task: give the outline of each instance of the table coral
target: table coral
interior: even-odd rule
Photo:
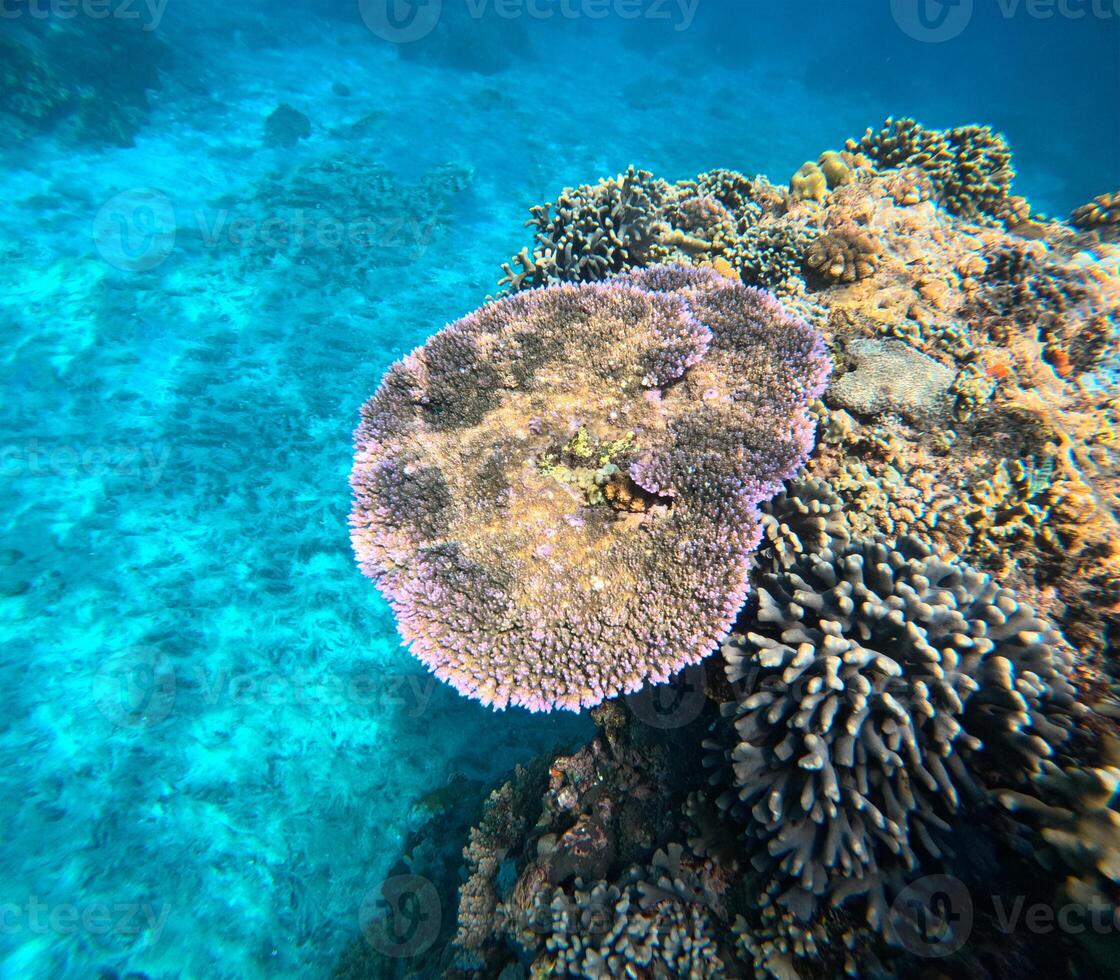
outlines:
[[[463,693],[495,706],[579,709],[668,676],[707,655],[726,634],[747,590],[747,561],[761,534],[758,506],[801,466],[813,443],[813,428],[806,406],[823,388],[829,368],[820,338],[766,295],[704,270],[659,266],[605,284],[559,286],[505,297],[452,324],[392,368],[362,412],[353,475],[352,540],[362,568],[377,583],[395,610],[401,634],[420,660]]]

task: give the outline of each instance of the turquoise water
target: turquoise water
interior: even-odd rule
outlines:
[[[324,975],[356,928],[362,897],[387,873],[420,814],[414,802],[458,774],[486,781],[558,742],[587,736],[587,718],[491,712],[436,682],[401,649],[389,609],[354,567],[346,528],[351,439],[358,408],[391,362],[495,291],[499,265],[524,244],[525,209],[562,188],[637,164],[673,180],[721,165],[786,181],[801,163],[889,115],[914,115],[930,126],[989,123],[1006,132],[1018,156],[1018,192],[1055,215],[1120,185],[1120,127],[1114,107],[1120,68],[1120,18],[1111,6],[1043,19],[979,0],[973,21],[951,44],[914,41],[881,3],[663,4],[666,17],[593,16],[574,3],[578,16],[473,16],[448,0],[443,14],[462,28],[402,46],[379,39],[370,2],[216,5],[171,1],[162,10],[136,5],[141,24],[41,15],[48,8],[9,3],[0,36],[45,52],[52,35],[69,31],[91,63],[76,70],[91,99],[130,106],[136,133],[122,141],[76,133],[69,124],[14,123],[6,106],[0,284],[3,533],[0,537],[0,797],[6,817],[0,844],[0,975],[87,978],[100,970],[189,977]],[[311,132],[292,146],[265,146],[265,119],[283,102],[307,116]],[[150,88],[129,73],[160,44]],[[127,47],[105,55],[105,37]]]

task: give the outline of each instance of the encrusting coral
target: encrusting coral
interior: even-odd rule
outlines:
[[[444,329],[389,371],[375,396],[363,407],[353,472],[352,540],[362,568],[386,594],[412,652],[441,678],[489,705],[578,710],[668,675],[706,656],[725,636],[746,592],[748,559],[761,534],[757,507],[800,467],[813,443],[813,426],[806,407],[823,389],[830,368],[820,337],[765,295],[706,270],[659,266],[602,284],[557,286],[503,297]]]
[[[737,695],[724,709],[733,722],[732,745],[712,741],[717,767],[730,760],[733,788],[722,803],[759,844],[752,847],[754,865],[774,880],[779,902],[808,922],[819,898],[868,893],[870,925],[886,928],[882,875],[919,867],[918,851],[940,858],[937,835],[964,795],[976,795],[986,767],[1022,784],[1067,736],[1074,708],[1070,655],[1057,632],[985,575],[934,557],[915,540],[897,543],[855,542],[836,554],[827,550],[761,576],[754,631],[734,636],[724,647],[728,678]]]

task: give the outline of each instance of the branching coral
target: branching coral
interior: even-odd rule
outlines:
[[[849,140],[846,148],[861,162],[870,162],[879,169],[900,168],[918,168],[926,173],[947,209],[953,213],[967,217],[1000,217],[1006,210],[1014,173],[1011,163],[1011,152],[1003,138],[986,127],[968,126],[942,131],[925,129],[911,118],[896,120],[888,119],[880,131],[868,130],[859,141]]]
[[[961,791],[978,794],[986,768],[994,768],[1005,778],[1026,779],[1066,736],[1074,703],[1068,674],[1072,660],[1056,632],[987,576],[934,557],[916,541],[854,543],[836,555],[828,551],[762,577],[755,633],[733,637],[724,647],[728,678],[738,694],[724,709],[735,722],[730,760],[735,790],[723,800],[759,844],[753,861],[776,881],[781,903],[807,921],[819,896],[877,891],[882,873],[918,867],[920,851],[939,856],[936,833],[959,805]],[[883,909],[879,900],[868,907],[871,924],[881,926]]]
[[[636,976],[717,978],[727,974],[717,946],[715,920],[723,900],[713,883],[714,866],[685,854],[681,845],[674,844],[655,853],[649,867],[633,866],[614,882],[603,880],[587,887],[580,879],[570,891],[558,888],[543,888],[535,892],[528,916],[530,929],[520,933],[532,952],[541,939],[546,950],[538,956],[534,969],[565,976]]]
[[[1029,792],[1006,791],[997,795],[1001,804],[1026,822],[1038,826],[1040,842],[1035,854],[1048,869],[1065,876],[1065,890],[1071,899],[1085,906],[1101,904],[1113,909],[1120,927],[1120,769],[1110,766],[1095,768],[1062,768],[1048,761]]]
[[[765,534],[764,553],[772,553],[774,560],[784,566],[789,566],[801,556],[819,554],[826,550],[840,551],[848,542],[849,536],[841,500],[825,481],[815,478],[802,478],[792,482],[762,508],[762,517]]]
[[[493,705],[576,710],[668,676],[707,655],[727,632],[747,588],[747,563],[761,533],[758,509],[804,461],[814,437],[806,406],[823,388],[829,368],[820,337],[765,295],[706,270],[658,267],[604,284],[559,286],[508,296],[445,328],[389,371],[376,395],[363,407],[353,474],[352,540],[363,571],[376,581],[394,609],[402,635],[420,660],[463,693]]]
[[[499,283],[513,291],[554,282],[577,282],[598,281],[647,262],[663,228],[661,210],[670,192],[670,185],[647,172],[630,167],[626,172],[596,185],[565,189],[556,202],[533,207],[530,225],[535,228],[535,246],[531,256],[527,249],[514,258],[517,270],[510,264],[502,266],[506,277]]]

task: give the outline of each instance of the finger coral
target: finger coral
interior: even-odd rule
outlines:
[[[872,276],[877,269],[881,250],[880,242],[873,232],[849,222],[827,233],[816,240],[806,253],[805,266],[825,281],[850,283]]]
[[[917,868],[920,852],[939,857],[936,833],[958,807],[962,792],[979,795],[987,768],[1023,783],[1067,735],[1073,709],[1070,657],[1056,632],[985,575],[936,557],[915,540],[854,542],[842,551],[803,558],[790,567],[762,576],[755,632],[733,636],[724,648],[728,677],[737,695],[723,710],[735,721],[729,758],[734,790],[722,799],[756,842],[753,863],[773,878],[781,904],[808,921],[819,897],[869,892],[869,924],[881,929],[884,909],[874,894],[884,873]],[[718,740],[708,747],[726,751]]]
[[[802,478],[792,482],[761,509],[766,541],[764,552],[772,552],[775,560],[784,566],[790,565],[803,554],[818,554],[826,550],[840,550],[848,543],[849,534],[844,517],[842,501],[826,482],[817,478]]]
[[[1071,216],[1071,223],[1076,227],[1084,229],[1110,229],[1114,230],[1120,227],[1120,192],[1115,192],[1098,196],[1092,201],[1075,209]]]
[[[707,655],[726,634],[747,590],[747,563],[761,533],[758,509],[803,462],[814,442],[807,405],[825,387],[829,366],[821,338],[765,294],[731,282],[711,270],[657,267],[601,284],[564,285],[507,296],[450,325],[390,369],[374,397],[362,408],[353,473],[352,541],[362,570],[375,581],[394,609],[402,636],[428,668],[463,693],[495,706],[578,710],[668,676]]]

